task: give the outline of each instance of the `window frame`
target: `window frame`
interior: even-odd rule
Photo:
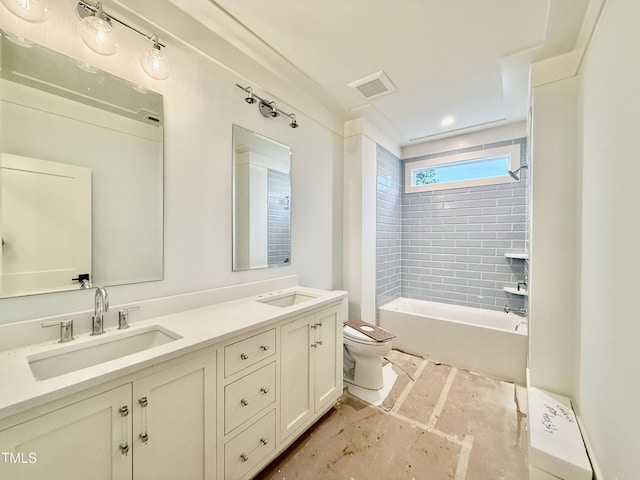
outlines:
[[[458,162],[480,161],[497,157],[509,156],[509,170],[514,171],[520,166],[521,160],[521,144],[513,144],[505,146],[488,149],[436,157],[428,159],[409,162],[405,162],[404,166],[405,174],[405,193],[413,193],[467,187],[501,184],[517,182],[505,171],[503,176],[465,180],[443,183],[437,183],[424,185],[414,186],[412,181],[414,171],[429,167],[434,168]]]

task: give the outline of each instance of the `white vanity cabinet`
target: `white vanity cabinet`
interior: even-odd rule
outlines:
[[[215,352],[184,361],[179,359],[152,367],[135,375],[129,382],[108,391],[84,398],[79,394],[70,396],[68,405],[53,407],[52,411],[40,413],[36,416],[0,431],[0,452],[9,452],[4,462],[0,458],[0,478],[15,479],[103,479],[166,480],[183,479],[215,479]]]
[[[326,412],[342,394],[342,323],[348,308],[344,292],[332,292],[329,298],[313,306],[308,295],[301,307],[274,303],[268,307],[255,303],[239,303],[223,321],[219,321],[214,308],[184,314],[187,319],[196,315],[202,326],[194,343],[168,361],[158,362],[156,357],[148,357],[140,370],[129,369],[126,358],[117,359],[128,373],[119,376],[113,372],[102,382],[88,370],[81,373],[89,378],[83,391],[67,378],[59,377],[42,382],[56,382],[57,399],[0,419],[0,479],[23,480],[57,479],[140,480],[247,480],[253,477]],[[181,333],[183,342],[196,329],[192,326],[181,331],[178,323],[169,325]],[[63,388],[70,388],[68,396],[60,397]],[[233,321],[239,318],[244,326],[234,327]],[[225,304],[219,311],[228,312],[229,306]]]
[[[215,456],[216,368],[215,351],[181,363],[174,364],[133,382],[133,400],[132,404],[133,430],[132,439],[134,480],[188,479],[199,480],[215,478]]]
[[[88,398],[78,399],[72,403],[0,431],[0,450],[4,458],[0,459],[0,478],[16,480],[52,479],[85,480],[89,477],[96,480],[119,480],[132,478],[131,432],[131,384],[127,384]],[[130,452],[123,456],[122,450]]]
[[[342,321],[341,306],[337,305],[303,317],[285,324],[281,327],[281,406],[280,429],[282,440],[286,441],[287,437],[295,433],[299,433],[309,422],[335,402],[342,392]]]

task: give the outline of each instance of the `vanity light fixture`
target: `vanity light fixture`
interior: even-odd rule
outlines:
[[[24,20],[33,23],[39,23],[45,21],[48,17],[50,12],[49,7],[49,0],[0,0],[5,7],[15,15]]]
[[[271,111],[270,113],[271,117],[275,118],[279,116],[280,114],[277,109],[275,101],[273,101],[269,104],[271,107]]]
[[[91,12],[81,18],[81,27],[80,36],[85,45],[95,52],[107,56],[115,54],[118,49],[118,43],[116,34],[114,31],[111,18],[104,13],[102,8],[102,4],[98,2],[94,10],[82,10],[85,12]]]
[[[146,73],[153,78],[160,80],[168,78],[170,71],[169,65],[167,60],[161,49],[157,35],[152,35],[151,40],[153,43],[152,47],[144,51],[143,52],[140,58],[141,66]]]
[[[285,112],[277,107],[275,101],[270,101],[255,94],[250,86],[244,87],[236,83],[236,86],[246,92],[247,96],[243,99],[249,104],[253,104],[257,102],[260,113],[265,117],[275,118],[281,115],[281,114],[287,117],[292,121],[288,124],[292,128],[298,128],[299,126],[295,114]]]
[[[99,1],[95,6],[84,0],[78,0],[76,11],[82,23],[81,32],[82,41],[92,50],[103,55],[114,55],[118,48],[116,33],[113,28],[114,22],[129,29],[152,42],[152,46],[141,53],[140,60],[141,66],[146,73],[153,78],[160,80],[167,79],[170,73],[169,64],[161,49],[166,46],[159,42],[157,35],[148,35],[106,12],[102,9],[102,5]],[[12,0],[26,2],[31,0]],[[10,0],[0,0],[5,2]]]
[[[251,87],[247,87],[246,90],[248,94],[246,98],[245,96],[245,101],[249,104],[253,104],[257,101],[253,94],[252,89]]]

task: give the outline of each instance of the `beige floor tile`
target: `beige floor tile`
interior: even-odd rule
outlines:
[[[399,376],[391,392],[381,407],[373,407],[345,392],[337,405],[256,478],[262,480],[313,480],[317,479],[374,480],[527,480],[526,419],[518,410],[514,397],[514,385],[398,352],[393,350],[388,357]]]

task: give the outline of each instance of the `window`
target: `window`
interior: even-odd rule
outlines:
[[[405,163],[405,189],[406,193],[503,183],[515,181],[506,171],[517,169],[520,164],[520,144],[497,148],[477,151]]]

